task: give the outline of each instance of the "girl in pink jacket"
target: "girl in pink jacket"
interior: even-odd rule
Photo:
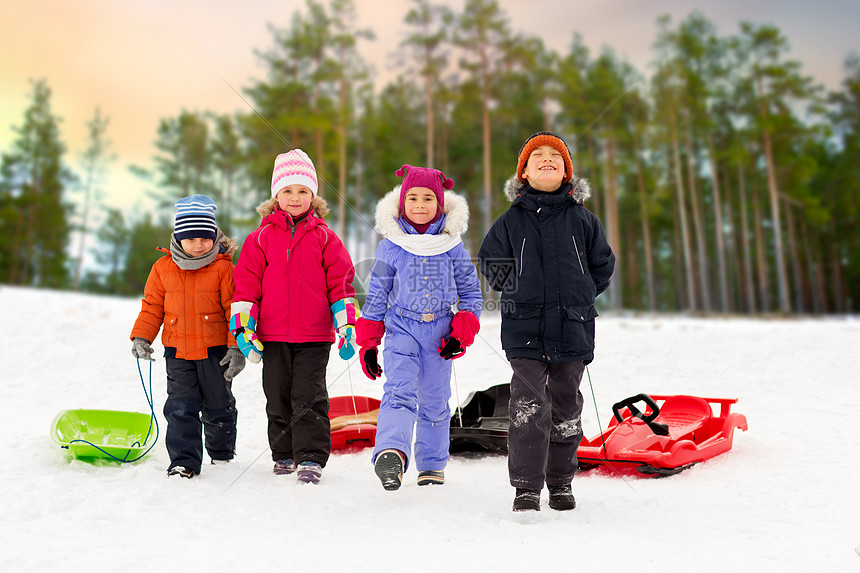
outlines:
[[[356,352],[354,329],[357,311],[353,285],[354,271],[351,259],[343,243],[321,218],[329,212],[325,201],[317,195],[318,185],[314,164],[302,150],[295,149],[276,157],[271,187],[272,197],[256,208],[263,218],[260,225],[244,242],[234,274],[236,286],[230,326],[240,348],[251,362],[263,361],[262,380],[267,403],[268,433],[275,474],[284,475],[295,472],[300,481],[317,483],[330,454],[331,442],[325,374],[331,345],[337,334],[340,357],[348,361]]]

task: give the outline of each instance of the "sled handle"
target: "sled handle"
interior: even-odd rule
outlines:
[[[669,430],[668,425],[655,422],[655,418],[659,415],[660,411],[659,407],[653,398],[646,394],[642,393],[625,399],[613,405],[613,413],[617,421],[620,423],[624,421],[620,411],[624,408],[628,409],[633,417],[641,419],[657,436],[665,436],[669,435]],[[650,415],[645,415],[633,405],[642,400],[652,411]]]

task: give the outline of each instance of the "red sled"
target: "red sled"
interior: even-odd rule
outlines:
[[[340,396],[329,398],[329,416],[331,424],[331,450],[354,451],[375,446],[376,429],[376,421],[380,404],[380,400],[364,396]]]
[[[676,474],[698,463],[728,451],[732,448],[733,435],[736,427],[746,431],[748,427],[745,415],[729,412],[738,399],[722,398],[706,398],[684,395],[655,395],[639,394],[612,405],[614,417],[605,431],[591,439],[583,439],[577,451],[579,470],[587,470],[604,466],[616,472],[661,476]],[[635,405],[638,401],[646,404],[645,413],[640,412]],[[719,416],[714,415],[712,405],[720,405]]]

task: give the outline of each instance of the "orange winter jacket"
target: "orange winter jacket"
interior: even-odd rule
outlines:
[[[232,256],[222,253],[209,265],[196,270],[183,270],[174,263],[170,255],[162,257],[155,262],[146,283],[141,309],[130,335],[131,339],[138,337],[153,342],[163,323],[162,346],[176,348],[176,358],[191,360],[207,359],[207,348],[218,346],[236,346],[235,338],[229,333],[230,310],[234,292]]]

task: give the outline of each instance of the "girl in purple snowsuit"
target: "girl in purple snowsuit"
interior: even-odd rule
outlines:
[[[399,490],[403,474],[413,458],[418,471],[418,485],[443,484],[449,446],[451,358],[461,357],[478,332],[482,299],[477,272],[460,239],[468,224],[468,207],[464,198],[450,192],[454,183],[438,170],[405,165],[395,173],[404,178],[403,183],[380,200],[376,210],[376,230],[384,238],[378,246],[362,314],[355,325],[363,371],[373,381],[382,374],[377,349],[384,335],[383,363],[386,375],[377,426],[376,443],[372,459],[376,473],[386,490]],[[410,455],[416,421],[414,456]]]

